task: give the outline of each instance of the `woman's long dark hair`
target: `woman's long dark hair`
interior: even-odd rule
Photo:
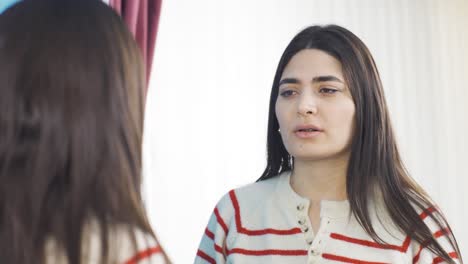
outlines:
[[[47,239],[52,238],[64,253],[70,264],[82,263],[84,231],[90,219],[98,224],[102,247],[102,264],[109,260],[109,234],[114,226],[125,226],[136,247],[135,228],[155,237],[146,215],[141,195],[141,155],[144,112],[144,100],[145,76],[140,52],[132,36],[120,18],[110,7],[98,0],[24,0],[13,6],[0,15],[0,262],[5,263],[44,263],[46,256],[44,245]]]
[[[360,224],[373,239],[381,243],[386,243],[376,233],[371,223],[368,197],[374,197],[375,186],[380,191],[387,211],[392,219],[399,228],[413,239],[428,247],[433,252],[448,262],[453,262],[448,254],[435,239],[431,231],[423,222],[413,205],[423,210],[434,204],[421,187],[414,182],[405,168],[399,154],[387,107],[381,82],[377,68],[370,52],[363,42],[351,32],[341,27],[335,25],[323,26],[316,26],[308,27],[295,36],[289,44],[281,57],[274,79],[270,98],[267,145],[267,166],[259,181],[274,177],[283,172],[293,169],[293,159],[286,149],[278,132],[279,126],[275,112],[275,106],[278,95],[279,83],[284,69],[292,57],[301,50],[308,49],[319,49],[334,57],[341,62],[344,76],[352,95],[356,108],[355,127],[347,173],[346,186],[352,212]],[[442,228],[448,227],[446,220],[440,213],[434,213],[430,216]],[[448,234],[450,242],[461,258],[457,243],[449,227]]]

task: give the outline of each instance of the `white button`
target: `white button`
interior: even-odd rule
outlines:
[[[312,249],[311,252],[312,255],[314,256],[318,256],[320,253],[316,250]]]
[[[299,219],[298,223],[301,225],[303,225],[307,222],[306,221],[304,218],[300,218],[302,219]]]
[[[301,227],[303,233],[304,231],[304,233],[307,232],[308,232],[309,228],[309,227],[305,225]]]
[[[304,208],[304,204],[298,204],[300,205],[296,205],[298,206],[296,207],[298,211],[302,211]]]
[[[313,239],[311,238],[307,238],[306,241],[310,246],[313,242]]]

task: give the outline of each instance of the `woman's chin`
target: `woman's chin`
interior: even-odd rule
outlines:
[[[315,150],[304,151],[304,150],[290,152],[293,157],[294,157],[295,161],[315,161],[330,160],[345,156],[347,152],[345,151],[328,151],[330,150],[319,151],[315,149]]]
[[[297,152],[299,153],[295,153],[295,155],[292,155],[296,161],[318,161],[330,158],[332,156],[334,156],[330,153],[326,153],[310,152]]]

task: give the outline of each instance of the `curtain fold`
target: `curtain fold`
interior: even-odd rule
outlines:
[[[117,13],[121,15],[124,20],[127,24],[130,30],[134,36],[141,50],[146,69],[146,80],[148,85],[148,83],[150,76],[153,58],[156,39],[159,21],[162,0],[109,0],[109,4],[115,9]]]

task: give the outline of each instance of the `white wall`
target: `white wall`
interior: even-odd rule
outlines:
[[[277,0],[235,1],[203,0],[168,0],[163,3],[152,78],[148,95],[144,152],[144,170],[147,204],[151,220],[160,239],[175,263],[192,263],[207,221],[218,199],[228,190],[254,181],[260,176],[265,164],[265,152],[268,99],[275,69],[282,51],[297,32],[308,25],[335,23],[346,27],[363,39],[373,53],[380,71],[403,156],[411,173],[422,184],[444,211],[456,234],[464,256],[468,260],[468,228],[463,224],[468,217],[468,169],[466,165],[468,156],[467,124],[468,74],[468,1],[458,0],[391,0],[326,0],[281,1]]]

